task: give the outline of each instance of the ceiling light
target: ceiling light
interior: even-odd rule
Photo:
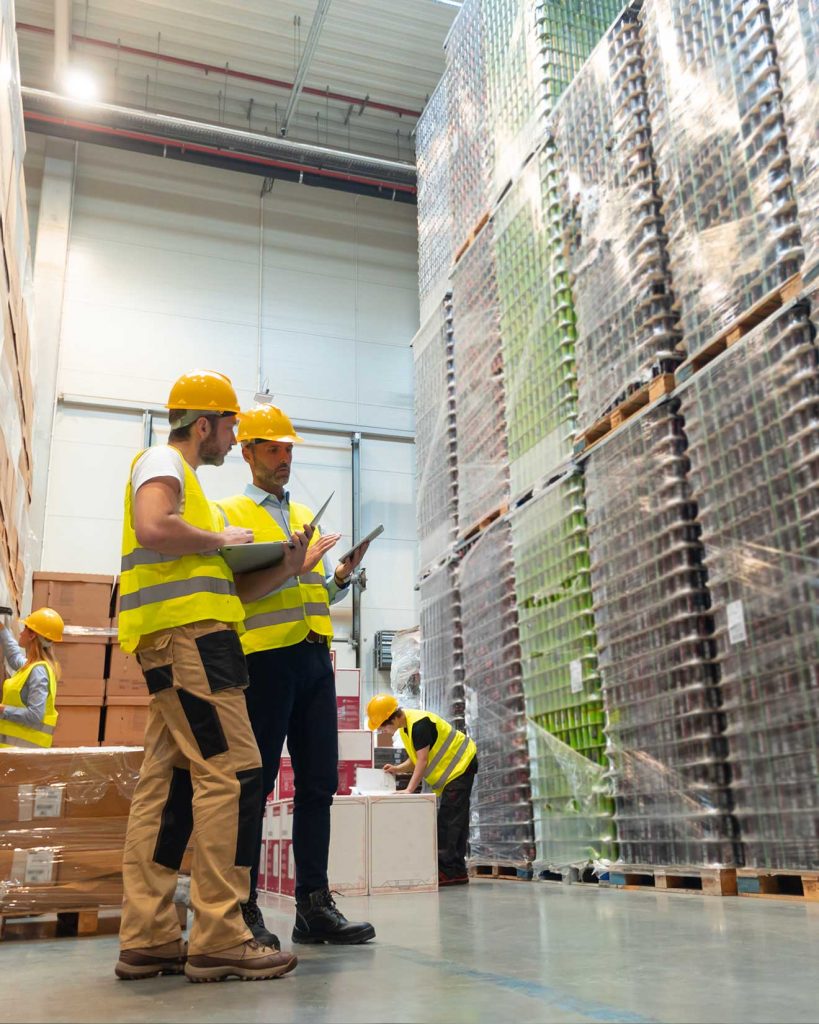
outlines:
[[[98,98],[98,88],[94,77],[88,72],[80,68],[69,68],[62,77],[62,84],[64,94],[75,99],[89,101]]]

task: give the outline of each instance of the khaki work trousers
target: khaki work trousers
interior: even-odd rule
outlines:
[[[123,908],[119,940],[122,950],[148,948],[178,939],[182,934],[173,903],[179,867],[192,830],[194,846],[191,874],[191,902],[195,913],[189,939],[189,954],[207,954],[234,946],[252,937],[242,917],[240,905],[248,899],[250,868],[257,853],[255,846],[261,791],[261,760],[246,710],[247,671],[237,633],[223,624],[208,620],[144,636],[136,652],[151,695],[142,768],[131,807],[123,857]]]

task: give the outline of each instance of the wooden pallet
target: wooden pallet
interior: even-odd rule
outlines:
[[[95,935],[118,934],[121,920],[120,908],[105,908],[97,906],[67,911],[46,912],[36,915],[9,913],[0,913],[0,941],[18,939],[50,939],[64,937],[85,937]],[[187,924],[187,907],[180,903],[175,905],[181,927],[185,928]]]
[[[801,293],[803,285],[801,274],[797,273],[777,287],[739,316],[727,327],[683,362],[677,369],[675,374],[677,383],[682,383],[711,362],[735,343]]]
[[[574,447],[574,455],[579,455],[604,438],[645,407],[671,392],[675,385],[675,375],[670,373],[660,374],[642,386],[590,427],[576,436]]]
[[[739,868],[737,872],[737,887],[739,896],[775,899],[782,899],[803,902],[819,902],[819,872],[813,871],[788,870],[753,868]]]
[[[600,886],[635,891],[644,891],[649,888],[659,891],[712,896],[737,895],[737,868],[725,868],[675,866],[617,865],[610,868],[608,881],[601,879]]]
[[[473,243],[490,218],[490,214],[487,210],[481,217],[469,233],[466,239],[456,251],[454,257],[454,263],[457,264],[464,254]]]
[[[508,502],[504,502],[497,507],[486,514],[464,532],[460,534],[459,541],[462,543],[472,539],[488,527],[500,517],[508,512],[509,506]]]
[[[599,877],[590,871],[582,871],[573,867],[563,871],[541,870],[534,877],[540,881],[589,885],[597,886],[599,883]]]
[[[511,865],[494,863],[469,865],[468,871],[470,878],[495,880],[528,881],[532,880],[533,872],[530,864]]]

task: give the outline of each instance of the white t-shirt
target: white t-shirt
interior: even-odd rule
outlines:
[[[181,454],[175,449],[167,445],[161,445],[148,449],[135,464],[131,475],[132,498],[141,486],[153,479],[161,477],[170,477],[175,479],[179,482],[180,490],[180,511],[184,509],[185,489],[185,477]]]

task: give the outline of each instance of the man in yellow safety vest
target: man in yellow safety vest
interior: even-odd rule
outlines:
[[[381,693],[372,698],[367,705],[368,725],[371,730],[384,729],[392,736],[398,731],[409,757],[400,765],[387,764],[384,770],[392,775],[412,771],[412,777],[403,793],[414,793],[424,781],[439,797],[437,823],[438,841],[439,885],[444,886],[468,883],[466,856],[468,837],[470,796],[478,765],[475,742],[433,712],[401,708],[395,695]]]
[[[238,635],[244,618],[242,599],[250,601],[302,571],[308,537],[295,531],[280,566],[234,577],[219,549],[253,541],[252,530],[223,526],[220,514],[202,491],[195,471],[202,465],[220,466],[233,445],[238,401],[229,378],[212,371],[196,370],[176,380],[169,397],[170,443],[146,449],[134,458],[125,492],[118,631],[122,650],[136,653],[151,696],[140,777],[131,806],[123,857],[123,906],[117,976],[126,980],[184,972],[190,981],[275,978],[293,969],[297,958],[256,942],[239,909],[248,896],[251,865],[259,858],[254,847],[258,803],[261,798],[261,761],[246,709],[247,670]],[[192,830],[194,835],[191,895],[194,917],[187,951],[172,900],[183,854]]]
[[[296,920],[292,935],[294,943],[360,944],[374,938],[375,931],[369,922],[351,922],[339,911],[329,891],[327,873],[330,837],[330,809],[338,784],[338,723],[334,673],[330,653],[332,634],[330,604],[347,593],[352,572],[366,553],[365,544],[331,573],[322,560],[339,538],[338,533],[322,537],[318,529],[311,536],[302,574],[245,605],[245,633],[241,636],[250,678],[246,702],[262,758],[263,788],[257,811],[256,855],[252,872],[250,897],[243,909],[245,920],[261,942],[278,942],[266,928],[256,898],[257,867],[261,850],[264,803],[275,782],[286,737],[294,775],[293,849],[296,871]],[[269,404],[241,413],[237,436],[253,478],[243,494],[217,502],[230,525],[252,529],[258,541],[279,541],[310,522],[313,512],[291,499],[286,487],[290,477],[294,444],[301,442],[285,412]]]

